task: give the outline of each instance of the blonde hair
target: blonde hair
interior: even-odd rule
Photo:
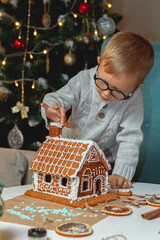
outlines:
[[[105,67],[105,71],[112,74],[117,75],[127,76],[127,75],[131,74],[137,77],[137,82],[139,83],[143,81],[150,71],[153,65],[154,61],[154,52],[150,42],[142,37],[142,36],[129,32],[119,32],[115,34],[114,34],[111,39],[105,47],[100,57],[100,61],[99,64],[102,64],[102,61]]]

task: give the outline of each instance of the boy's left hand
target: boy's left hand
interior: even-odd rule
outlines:
[[[130,181],[118,175],[109,175],[108,177],[108,181],[111,185],[111,187],[112,189],[116,187],[119,188],[124,188],[122,189],[127,188],[131,188],[132,184]]]

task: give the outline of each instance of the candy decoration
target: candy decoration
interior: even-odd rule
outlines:
[[[50,13],[44,13],[42,17],[42,24],[45,28],[49,28],[51,23],[51,18],[49,14]]]
[[[80,14],[82,14],[83,15],[89,13],[91,9],[91,7],[89,3],[87,2],[81,2],[79,5],[79,9],[78,7]]]
[[[104,16],[100,18],[97,22],[97,27],[99,35],[103,37],[104,36],[112,35],[115,31],[116,26],[114,20],[112,18],[108,17],[108,15],[106,14],[104,15],[102,15]]]
[[[25,45],[25,40],[21,39],[16,39],[14,42],[14,47],[18,50],[24,51],[23,50],[25,49],[26,43]]]
[[[75,64],[76,62],[76,58],[75,54],[74,54],[70,52],[64,56],[64,61],[66,65],[71,66]]]
[[[24,138],[21,131],[19,129],[16,124],[14,126],[10,131],[8,135],[8,143],[11,148],[17,149],[21,148],[23,144]]]

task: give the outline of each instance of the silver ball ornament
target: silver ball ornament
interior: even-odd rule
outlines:
[[[100,18],[97,22],[97,27],[99,35],[103,37],[104,36],[112,35],[115,31],[116,26],[114,20],[111,18],[106,14],[104,15],[102,15],[104,16]]]

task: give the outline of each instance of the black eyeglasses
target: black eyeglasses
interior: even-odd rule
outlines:
[[[100,78],[96,77],[96,73],[94,76],[94,78],[96,86],[102,90],[107,90],[109,89],[112,96],[117,99],[120,100],[124,100],[130,98],[133,94],[135,90],[137,87],[131,92],[130,92],[128,96],[125,95],[121,90],[115,89],[111,89],[106,81]]]

